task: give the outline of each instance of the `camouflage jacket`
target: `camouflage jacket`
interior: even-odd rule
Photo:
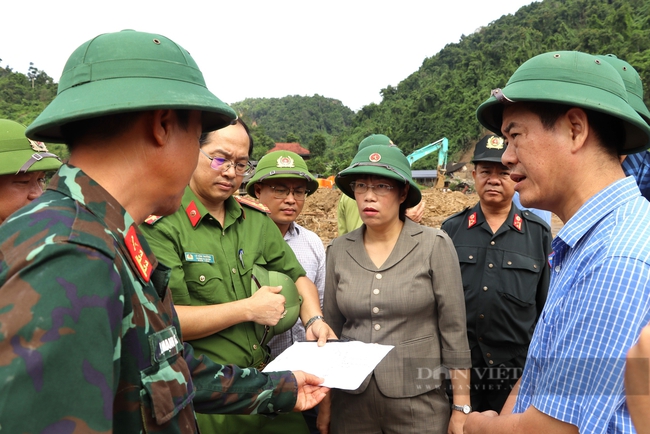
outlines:
[[[263,374],[255,370],[215,364],[206,358],[195,358],[191,346],[182,342],[179,325],[167,286],[170,271],[158,263],[130,216],[110,194],[77,168],[64,165],[41,197],[9,218],[0,228],[0,426],[3,432],[34,433],[38,432],[195,433],[197,428],[194,412],[251,414],[290,411],[295,403],[297,388],[295,379],[290,372]]]

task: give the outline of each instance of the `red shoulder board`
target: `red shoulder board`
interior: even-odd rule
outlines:
[[[237,201],[240,205],[248,207],[259,211],[265,213],[270,213],[270,210],[263,204],[255,200],[251,199],[247,197],[239,196],[233,196]]]
[[[163,216],[150,215],[143,221],[146,223],[150,225],[152,225],[162,218]]]
[[[201,217],[200,213],[194,201],[192,200],[189,205],[185,208],[185,211],[193,227],[195,227],[198,223],[200,221]]]
[[[153,270],[150,262],[143,250],[136,233],[135,226],[132,225],[128,231],[125,239],[125,243],[131,257],[143,279],[148,283]]]
[[[513,225],[517,230],[521,231],[522,227],[522,218],[517,214],[515,214],[513,220]]]
[[[476,225],[477,221],[477,213],[475,212],[468,217],[468,229]]]

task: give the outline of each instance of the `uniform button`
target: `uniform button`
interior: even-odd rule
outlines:
[[[512,265],[512,262],[510,261],[507,262],[508,265]]]
[[[190,213],[191,218],[192,217],[196,216],[197,212],[194,210],[193,209]]]
[[[382,275],[378,273],[376,275],[376,279],[380,280],[381,278],[382,280]]]
[[[377,307],[373,307],[372,311],[374,312],[372,313],[377,313],[379,312],[379,308]]]
[[[380,293],[380,290],[378,289],[374,289],[373,291],[373,295],[374,294],[376,295]]]
[[[233,274],[236,274],[236,269],[235,268],[231,268],[233,269],[231,270]]]
[[[483,287],[483,291],[487,291],[489,289],[487,288],[489,287],[485,286]]]
[[[374,327],[375,330],[379,330],[381,329],[381,325],[379,324],[375,324]]]
[[[495,241],[491,241],[490,243],[491,245],[495,245]]]
[[[491,263],[489,264],[488,265],[489,268],[493,268],[495,266]]]
[[[254,350],[257,350],[258,347],[257,344],[254,344],[253,347]]]
[[[480,314],[479,317],[479,319],[484,319],[484,314]]]
[[[561,267],[559,265],[554,268],[556,273],[557,271],[559,274]]]
[[[491,353],[487,352],[489,353],[486,353],[487,358],[488,357],[491,357]]]
[[[491,366],[492,365],[494,364],[493,360],[489,360],[488,362]]]
[[[468,259],[469,257],[469,259],[473,259],[473,255],[469,255]]]
[[[204,275],[201,275],[199,278],[200,282],[205,282],[206,278]]]
[[[536,270],[538,267],[535,263],[533,266]]]

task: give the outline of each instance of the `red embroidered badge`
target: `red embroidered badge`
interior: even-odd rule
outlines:
[[[191,201],[190,203],[185,210],[188,216],[193,227],[195,227],[201,218],[201,216],[196,205],[194,201]]]
[[[514,227],[518,230],[521,231],[522,227],[522,218],[517,214],[514,215],[513,223]]]
[[[381,156],[379,153],[372,153],[369,157],[369,161],[370,161],[375,163],[380,161],[382,157]]]
[[[128,231],[125,239],[125,243],[132,259],[136,265],[140,274],[144,280],[148,283],[153,270],[151,264],[143,250],[136,234],[135,226],[131,226]]]
[[[468,228],[470,228],[477,224],[477,213],[475,212],[469,216],[468,219]]]

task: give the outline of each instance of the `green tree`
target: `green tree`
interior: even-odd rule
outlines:
[[[313,136],[308,148],[312,157],[319,157],[324,155],[326,148],[327,143],[326,142],[326,138],[324,134],[320,133],[313,134]]]

